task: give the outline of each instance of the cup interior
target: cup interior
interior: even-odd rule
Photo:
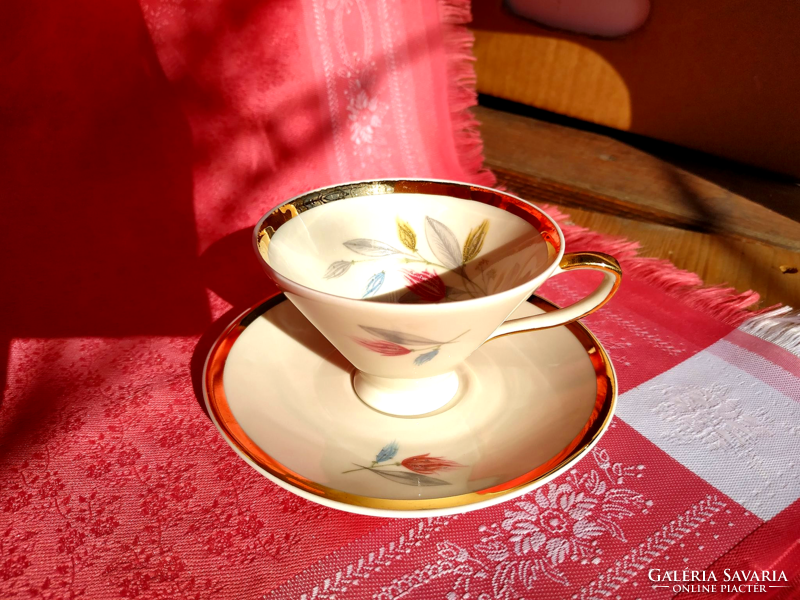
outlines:
[[[551,265],[558,251],[552,240],[560,241],[556,234],[543,235],[542,218],[525,218],[528,213],[476,200],[437,194],[395,192],[353,196],[308,206],[302,203],[284,205],[272,213],[283,218],[265,219],[257,234],[259,251],[268,266],[283,277],[310,289],[341,297],[391,303],[435,303],[464,301],[504,292],[534,279]]]

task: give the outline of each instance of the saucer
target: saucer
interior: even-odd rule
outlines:
[[[353,513],[389,517],[423,517],[467,512],[520,496],[566,471],[595,445],[610,424],[616,401],[616,378],[608,355],[591,333],[580,322],[545,330],[506,335],[487,342],[456,369],[461,385],[454,399],[435,413],[414,418],[385,415],[364,404],[352,389],[353,368],[280,292],[239,316],[220,336],[207,358],[203,379],[205,402],[213,422],[233,449],[252,467],[278,485],[313,502]],[[554,305],[534,295],[514,312],[511,319],[557,310]]]

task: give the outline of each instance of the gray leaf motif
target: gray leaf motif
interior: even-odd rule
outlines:
[[[374,469],[372,472],[385,478],[404,485],[415,486],[434,486],[451,485],[449,482],[424,475],[414,473],[397,471],[389,471]]]
[[[449,269],[456,269],[461,266],[462,258],[462,253],[456,237],[452,231],[445,225],[439,221],[426,216],[425,225],[426,238],[433,253],[440,262]]]
[[[324,279],[328,279],[337,278],[343,275],[351,268],[352,262],[350,261],[339,260],[331,264],[328,268],[323,276]]]
[[[352,251],[365,256],[374,257],[378,257],[387,256],[400,253],[400,251],[389,245],[378,240],[360,238],[344,242],[344,246]]]
[[[411,334],[360,325],[360,327],[364,330],[380,338],[397,344],[414,346],[417,345],[442,345],[444,342],[429,339]]]

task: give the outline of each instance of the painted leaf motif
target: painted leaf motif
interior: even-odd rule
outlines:
[[[417,239],[416,234],[411,226],[406,222],[398,218],[397,217],[398,236],[403,245],[410,250],[416,251]]]
[[[381,257],[399,253],[397,249],[385,243],[378,240],[360,238],[344,242],[344,246],[352,251],[365,256],[374,257]]]
[[[438,302],[445,298],[446,292],[446,287],[442,279],[434,272],[426,271],[417,272],[405,269],[400,270],[406,280],[406,287],[417,295],[423,300],[429,302]]]
[[[471,261],[478,256],[482,249],[489,227],[489,222],[486,218],[478,227],[471,229],[468,235],[463,248],[463,254],[462,259],[464,263]]]
[[[462,264],[462,253],[455,235],[448,227],[439,221],[430,217],[426,217],[425,224],[426,238],[431,249],[436,258],[446,267],[450,269],[456,269]]]
[[[382,272],[377,273],[371,277],[368,283],[364,294],[361,298],[366,298],[373,295],[380,289],[384,282],[385,278],[385,271],[380,271]]]
[[[428,476],[414,473],[374,469],[372,472],[384,478],[404,485],[417,486],[434,486],[451,485],[446,481]]]
[[[416,366],[420,366],[432,360],[439,352],[439,348],[433,350],[426,353],[420,355],[415,358],[414,363]]]
[[[399,356],[411,353],[409,349],[390,341],[380,340],[370,340],[358,338],[352,338],[360,345],[372,351],[380,354],[384,356]]]
[[[378,463],[386,461],[394,458],[398,451],[399,445],[396,440],[385,445],[377,455],[375,463]]]
[[[465,466],[453,461],[440,457],[431,457],[429,452],[425,454],[409,457],[401,461],[402,466],[410,470],[419,474],[436,474],[440,471],[447,471],[457,469]]]
[[[359,326],[364,330],[384,340],[398,344],[415,346],[422,345],[439,345],[446,342],[437,341],[411,334],[407,334],[396,331],[364,326]]]
[[[329,279],[341,277],[343,275],[349,270],[353,263],[349,261],[340,260],[335,262],[330,265],[323,276],[324,279]]]

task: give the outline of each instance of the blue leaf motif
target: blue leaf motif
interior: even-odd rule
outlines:
[[[418,366],[422,365],[432,360],[439,352],[439,348],[433,350],[426,353],[420,355],[414,360],[414,364]]]
[[[377,273],[371,277],[367,285],[366,290],[362,298],[366,298],[373,295],[380,289],[384,282],[385,278],[385,273],[386,272],[382,271]]]
[[[398,451],[399,447],[398,443],[396,441],[392,441],[383,447],[376,457],[376,463],[380,463],[394,458]]]

